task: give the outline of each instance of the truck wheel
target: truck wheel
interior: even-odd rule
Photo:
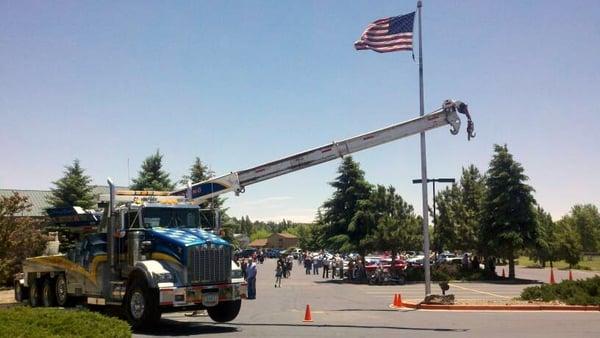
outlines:
[[[228,301],[220,302],[217,306],[207,308],[208,313],[212,320],[220,323],[224,322],[228,322],[236,318],[239,313],[241,306],[241,299],[233,301]]]
[[[49,277],[44,280],[42,288],[42,297],[43,305],[46,307],[52,307],[56,305],[56,296],[54,279],[53,279]]]
[[[55,292],[56,302],[58,306],[62,307],[66,307],[70,305],[70,301],[69,297],[67,293],[67,283],[66,278],[64,274],[61,274],[57,276],[55,283]]]
[[[160,319],[161,315],[158,298],[158,290],[150,288],[145,280],[138,277],[131,284],[127,291],[124,302],[124,309],[128,320],[131,324],[133,328],[149,327],[157,324]]]
[[[24,300],[28,299],[28,291],[19,281],[15,281],[14,289],[15,293],[15,299],[18,303],[22,303]]]
[[[42,303],[41,294],[41,290],[39,285],[39,281],[34,279],[30,284],[29,289],[29,303],[31,307],[37,307],[41,305]]]

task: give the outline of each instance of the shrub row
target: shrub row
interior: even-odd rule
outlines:
[[[539,286],[525,288],[521,294],[521,298],[525,300],[550,302],[551,301],[561,301],[570,305],[600,305],[600,275],[583,280],[577,280],[573,281],[565,280],[557,284],[546,284]]]
[[[493,272],[490,272],[486,270],[480,270],[462,269],[461,265],[453,264],[431,265],[431,279],[435,281],[465,280],[471,281],[478,280],[493,280],[498,279],[497,275]],[[424,272],[423,268],[407,268],[406,272],[408,281],[424,281]]]

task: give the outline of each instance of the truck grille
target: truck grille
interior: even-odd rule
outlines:
[[[187,264],[188,272],[188,279],[191,284],[205,284],[221,282],[225,282],[230,279],[231,271],[231,248],[228,246],[222,246],[208,247],[200,245],[188,248],[189,251]]]

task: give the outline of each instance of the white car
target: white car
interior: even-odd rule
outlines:
[[[240,295],[243,299],[247,297],[247,282],[244,280],[242,271],[241,267],[237,265],[234,261],[232,261],[231,278],[232,283],[240,283]]]

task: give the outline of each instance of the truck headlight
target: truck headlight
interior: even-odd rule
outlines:
[[[172,282],[172,277],[171,273],[167,272],[163,272],[165,273],[153,273],[153,276],[156,282],[156,283],[171,282]]]
[[[242,278],[242,271],[240,270],[232,270],[231,273],[231,278]]]

